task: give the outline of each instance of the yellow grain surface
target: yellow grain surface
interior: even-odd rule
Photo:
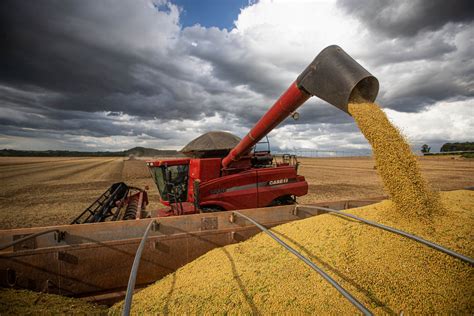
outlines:
[[[372,311],[377,314],[397,314],[402,312],[413,314],[471,314],[474,309],[474,296],[473,292],[474,276],[472,267],[456,259],[410,240],[360,223],[333,215],[325,214],[279,226],[273,229],[279,235],[321,267]],[[322,278],[264,234],[259,234],[247,241],[213,250],[133,296],[132,314],[206,314],[210,313],[225,314],[259,313],[350,314],[357,313],[356,309]],[[440,194],[446,211],[441,215],[434,218],[430,225],[410,225],[411,217],[387,218],[385,214],[394,210],[393,202],[386,201],[366,207],[348,211],[362,217],[406,230],[473,257],[474,191],[453,191]],[[112,314],[118,314],[122,306],[120,302],[108,311]]]
[[[79,299],[70,298],[57,295],[22,290],[0,289],[0,315],[69,315],[73,314],[90,315],[107,315],[107,307],[91,304]]]
[[[426,181],[422,178],[416,157],[413,154],[409,145],[397,129],[390,122],[384,113],[377,104],[371,103],[349,103],[348,108],[350,113],[354,118],[359,128],[371,145],[376,164],[377,171],[381,177],[386,192],[397,206],[397,210],[406,216],[410,216],[415,221],[419,221],[428,222],[434,214],[443,212],[440,206],[438,194],[430,190]]]

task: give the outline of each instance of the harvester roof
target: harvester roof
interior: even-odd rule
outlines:
[[[229,151],[233,148],[240,142],[240,138],[230,133],[221,131],[212,131],[204,134],[194,139],[181,149],[181,152],[188,156],[198,158],[223,157],[227,155]]]

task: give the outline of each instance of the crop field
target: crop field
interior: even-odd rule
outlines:
[[[106,190],[113,183],[123,181],[130,185],[140,187],[150,186],[150,202],[152,208],[160,206],[158,194],[144,162],[134,160],[126,161],[122,158],[42,158],[25,157],[17,158],[0,158],[0,180],[2,184],[0,192],[0,228],[2,229],[62,224],[68,224]]]
[[[150,186],[148,191],[150,203],[147,209],[155,209],[160,207],[158,192],[143,160],[125,160],[121,158],[98,158],[2,157],[0,161],[0,229],[64,224],[68,224],[83,210],[88,206],[113,183],[122,181],[133,186],[141,187]],[[383,187],[372,159],[367,157],[349,158],[301,158],[299,173],[305,176],[310,186],[308,195],[299,199],[299,203],[314,203],[320,201],[367,198],[384,196]],[[451,190],[474,186],[474,160],[446,157],[420,157],[421,172],[435,190]]]

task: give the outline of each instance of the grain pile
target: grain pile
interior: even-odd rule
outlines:
[[[398,130],[390,122],[384,113],[377,104],[371,103],[350,103],[348,107],[350,113],[354,118],[359,128],[371,145],[378,172],[381,177],[386,191],[390,196],[391,200],[395,203],[399,212],[406,216],[410,216],[415,221],[419,221],[428,222],[435,213],[442,213],[442,208],[439,202],[439,198],[438,194],[432,191],[422,177],[419,168],[416,158],[411,151],[410,147]]]
[[[0,314],[3,315],[64,315],[78,314],[85,315],[107,315],[107,310],[105,306],[93,305],[79,299],[70,298],[57,295],[41,293],[23,290],[0,289]]]
[[[474,277],[472,267],[458,260],[402,237],[350,220],[333,215],[326,214],[272,228],[281,237],[320,266],[372,311],[378,314],[408,313],[413,314],[470,314],[474,309],[474,294],[472,288]],[[358,311],[323,279],[264,234],[260,234],[244,242],[215,249],[133,296],[132,314],[207,314],[211,313],[224,314],[259,313],[352,314]],[[474,224],[474,191],[454,191],[440,194],[446,211],[442,216],[434,217],[431,226],[419,225],[411,232],[472,257],[474,253],[472,228]],[[410,227],[410,218],[400,217],[396,223],[387,220],[385,213],[393,210],[393,204],[389,200],[363,208],[348,211],[362,217],[403,229]],[[110,309],[110,314],[119,314],[122,304],[118,304]]]

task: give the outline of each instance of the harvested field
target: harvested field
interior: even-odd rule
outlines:
[[[2,184],[0,195],[0,229],[68,224],[109,187],[113,183],[123,181],[131,185],[141,187],[149,186],[150,207],[155,208],[160,207],[158,193],[149,175],[144,161],[136,160],[125,161],[121,158],[33,158],[27,157],[15,158],[9,157],[0,159],[0,180]]]
[[[150,209],[160,208],[158,192],[143,160],[124,160],[120,158],[99,158],[1,157],[0,162],[0,229],[63,224],[67,224],[110,186],[114,182],[123,181],[130,185],[141,187],[149,186]],[[320,201],[331,201],[345,199],[357,199],[384,195],[382,183],[374,167],[374,161],[367,157],[344,158],[301,158],[300,173],[305,176],[310,186],[308,195],[299,199],[299,203],[312,203]],[[474,160],[449,157],[419,157],[421,172],[435,190],[452,190],[474,185]]]

